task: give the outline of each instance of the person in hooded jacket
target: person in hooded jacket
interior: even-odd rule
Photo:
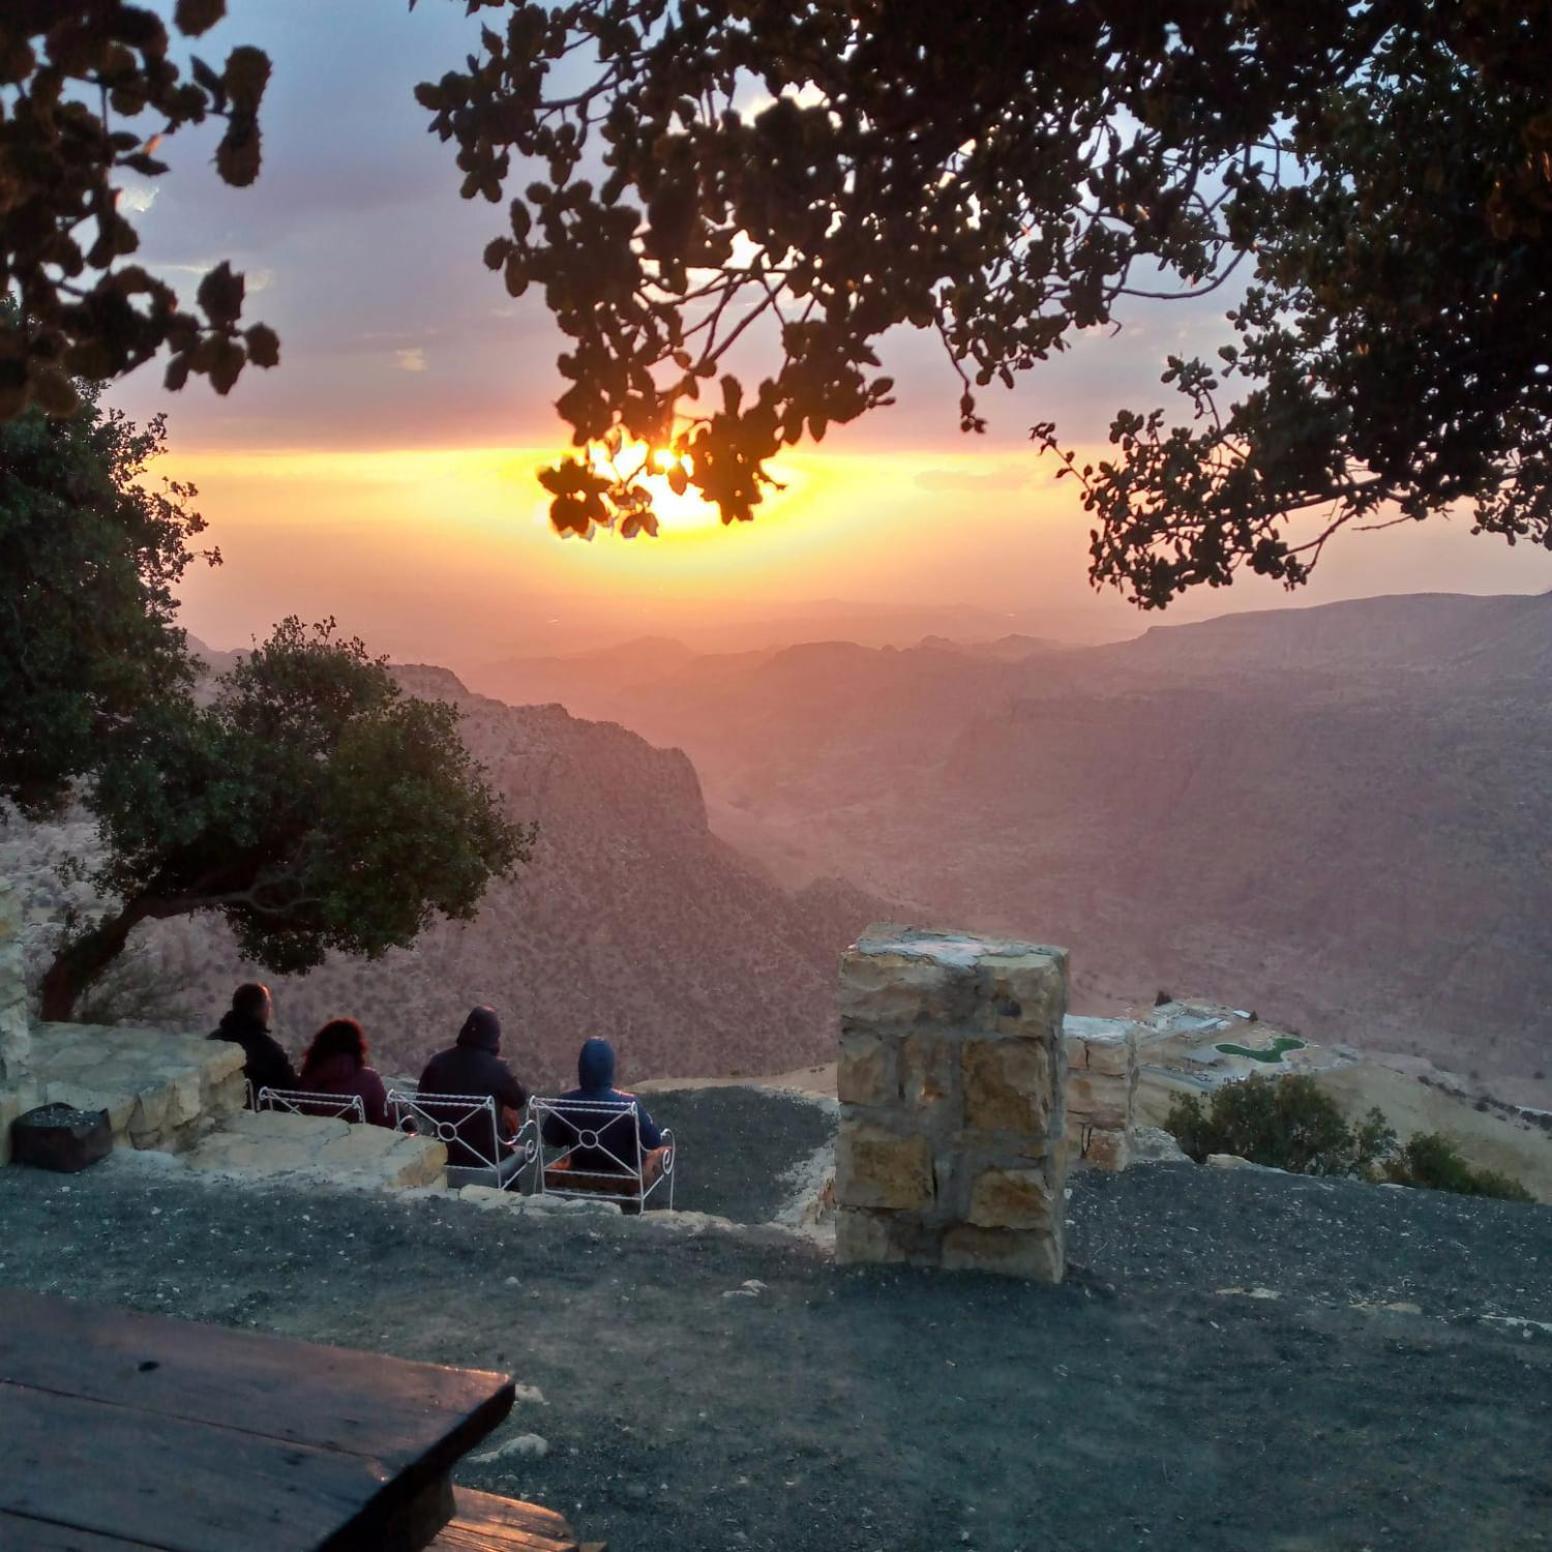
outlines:
[[[244,1074],[251,1084],[251,1098],[263,1087],[295,1089],[296,1076],[289,1057],[270,1032],[273,1002],[269,987],[259,983],[244,983],[235,989],[231,1008],[208,1038],[225,1040],[241,1045],[245,1055]]]
[[[569,1155],[557,1167],[571,1174],[620,1175],[622,1166],[633,1171],[637,1164],[637,1137],[639,1132],[643,1189],[649,1189],[661,1175],[667,1149],[660,1129],[634,1094],[615,1088],[616,1056],[611,1043],[597,1036],[584,1042],[578,1058],[579,1087],[559,1097],[555,1102],[558,1113],[545,1116],[544,1141],[561,1149],[576,1144],[581,1131],[597,1132],[597,1147],[573,1146]],[[633,1128],[628,1113],[600,1125],[600,1114],[579,1111],[567,1117],[563,1108],[567,1101],[599,1102],[621,1104],[636,1102],[637,1125]],[[600,1189],[609,1189],[608,1182],[595,1182]],[[589,1182],[576,1182],[585,1188]]]
[[[342,1018],[329,1021],[316,1033],[304,1057],[298,1087],[306,1092],[361,1099],[368,1125],[389,1126],[386,1089],[379,1074],[367,1064],[368,1048],[364,1030],[355,1019]]]
[[[469,1012],[454,1046],[430,1058],[419,1081],[420,1093],[477,1097],[491,1096],[496,1101],[503,1135],[515,1135],[530,1094],[500,1057],[501,1023],[494,1009],[480,1005]],[[448,1143],[448,1164],[457,1167],[481,1167],[487,1163],[481,1152],[473,1151],[459,1135]],[[460,1134],[467,1128],[474,1141],[473,1128],[482,1124],[476,1119],[459,1123]]]

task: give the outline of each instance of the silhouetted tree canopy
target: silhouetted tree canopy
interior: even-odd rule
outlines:
[[[1552,110],[1552,5],[1498,1],[993,0],[971,8],[927,0],[462,0],[487,18],[479,54],[416,91],[436,133],[456,144],[463,195],[509,204],[484,258],[515,297],[536,284],[570,343],[558,366],[569,385],[557,404],[581,451],[543,475],[561,533],[656,531],[643,460],[622,455],[631,442],[671,455],[668,482],[718,505],[725,523],[754,516],[779,449],[891,402],[877,341],[900,324],[935,333],[960,379],[960,427],[984,429],[979,389],[1014,377],[1145,302],[1211,292],[1242,266],[1249,283],[1217,359],[1167,362],[1181,412],[1118,410],[1104,461],[1072,459],[1049,421],[1031,437],[1066,460],[1094,517],[1091,577],[1155,608],[1195,584],[1225,585],[1241,566],[1296,586],[1343,525],[1422,518],[1464,504],[1478,530],[1552,546]],[[779,366],[753,379],[738,348],[761,333],[774,338]]]
[[[218,393],[228,392],[247,361],[266,368],[278,363],[279,338],[263,323],[240,327],[245,281],[224,262],[205,274],[195,293],[199,312],[186,311],[170,285],[129,260],[140,244],[115,187],[126,171],[153,179],[168,170],[155,154],[166,137],[213,117],[225,125],[213,159],[222,181],[241,188],[254,182],[260,169],[259,108],[271,70],[267,54],[247,44],[232,49],[219,69],[192,55],[187,73],[171,58],[168,28],[154,10],[119,0],[6,0],[0,7],[0,293],[20,308],[0,319],[0,422],[35,404],[52,414],[67,414],[75,404],[74,378],[103,381],[123,374],[171,346],[165,386],[180,389],[191,372],[206,376]],[[191,38],[204,33],[225,15],[225,0],[177,0],[172,9],[176,31]]]
[[[437,916],[472,920],[486,885],[529,858],[533,827],[512,824],[460,737],[455,706],[403,695],[383,662],[368,656],[361,642],[336,640],[331,621],[308,632],[292,617],[220,680],[210,705],[182,695],[156,703],[114,734],[94,769],[88,796],[107,858],[92,877],[98,891],[117,902],[101,919],[66,939],[42,982],[42,1014],[47,1019],[69,1018],[79,995],[111,964],[138,923],[202,911],[219,911],[233,928],[243,956],[282,974],[315,967],[330,949],[375,958],[391,947],[408,945]]]
[[[102,412],[91,389],[79,385],[83,398],[71,414],[51,419],[35,408],[0,426],[0,795],[33,814],[55,807],[68,795],[71,782],[91,769],[114,731],[158,701],[187,694],[196,673],[177,625],[174,587],[195,556],[188,543],[205,529],[204,519],[188,505],[197,494],[191,484],[145,482],[146,463],[165,449],[162,417],[139,430],[118,411]]]

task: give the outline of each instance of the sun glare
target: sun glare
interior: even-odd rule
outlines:
[[[652,448],[642,441],[625,443],[614,457],[603,446],[595,446],[590,457],[593,467],[608,478],[624,477],[650,491],[654,510],[661,524],[659,537],[713,534],[724,528],[718,507],[701,499],[693,488],[677,494],[669,478],[679,461],[670,449]],[[769,465],[771,474],[785,488],[768,490],[759,512],[762,520],[779,505],[790,486],[792,471]]]

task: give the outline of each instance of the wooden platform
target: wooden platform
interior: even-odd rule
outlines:
[[[463,1488],[454,1488],[456,1515],[431,1544],[427,1552],[607,1552],[603,1543],[579,1544],[569,1523],[558,1513],[535,1505]]]

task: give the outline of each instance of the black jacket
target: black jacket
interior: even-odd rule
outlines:
[[[498,1055],[499,1037],[477,1028],[464,1030],[457,1045],[432,1057],[420,1077],[420,1093],[494,1098],[498,1106],[520,1111],[527,1103],[530,1093]],[[472,1167],[484,1163],[482,1157],[472,1153],[456,1138],[449,1142],[448,1163],[455,1166]]]
[[[266,1027],[250,1016],[228,1011],[208,1038],[225,1040],[241,1045],[245,1056],[244,1073],[256,1092],[262,1087],[296,1089],[297,1077],[290,1060]]]

